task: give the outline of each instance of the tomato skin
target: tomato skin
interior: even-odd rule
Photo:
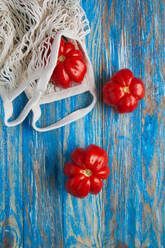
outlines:
[[[71,159],[75,165],[82,169],[86,169],[86,167],[84,161],[84,154],[85,150],[81,148],[78,148],[74,150],[71,154]]]
[[[112,81],[117,83],[122,86],[128,86],[130,85],[132,80],[134,77],[133,73],[128,69],[122,69],[113,74],[112,78],[111,79]]]
[[[118,113],[128,113],[132,112],[136,109],[138,104],[138,101],[133,95],[129,94],[131,95],[127,95],[123,97],[115,107]]]
[[[74,165],[75,164],[70,163],[66,163],[64,169],[64,174],[68,177],[72,177],[78,174],[83,174],[81,169]]]
[[[113,75],[111,79],[103,88],[103,99],[104,103],[110,106],[114,106],[117,112],[120,113],[128,113],[132,112],[136,109],[138,105],[138,101],[143,99],[145,95],[145,88],[143,82],[139,79],[134,77],[133,73],[128,69],[122,69],[117,72]]]
[[[98,194],[101,190],[103,186],[103,184],[102,180],[94,176],[91,176],[90,183],[91,181],[90,193],[93,194]]]
[[[51,78],[51,81],[56,82],[56,86],[60,86],[64,88],[69,88],[71,85],[71,81],[68,74],[67,73],[63,64],[64,63],[59,62],[61,63],[58,63]]]
[[[110,168],[107,166],[105,166],[105,167],[98,171],[95,171],[95,176],[99,178],[100,179],[104,179],[108,178],[108,177],[110,173]]]
[[[85,73],[86,75],[87,69],[86,64],[84,62],[82,58],[77,58],[74,56],[72,57],[68,57],[64,63],[65,70],[66,70],[69,76],[70,80],[75,82],[77,83],[81,83],[83,81],[84,77]]]
[[[88,178],[84,175],[79,174],[75,176],[70,178],[67,180],[65,185],[67,192],[71,194],[76,197],[83,198],[87,196],[89,194],[90,190],[90,179]]]
[[[135,97],[139,99],[137,100],[142,100],[144,98],[145,94],[145,88],[143,83],[140,79],[136,78],[135,77],[132,81],[131,85],[130,86],[130,90]]]
[[[87,68],[83,55],[80,50],[76,50],[74,45],[72,43],[68,42],[67,42],[62,38],[61,40],[57,64],[51,77],[51,80],[55,86],[59,86],[63,88],[67,88],[71,87],[71,83],[72,81],[78,84],[81,84],[86,74],[87,70]]]
[[[120,99],[124,96],[124,93],[121,86],[116,83],[110,82],[106,84],[103,89],[104,101],[106,104],[110,106],[110,105],[114,105],[118,103]]]
[[[105,150],[104,149],[99,147],[95,145],[90,145],[86,148],[85,153],[85,160],[86,168],[91,169],[93,172],[94,173],[101,170],[102,169],[108,164],[108,156]]]
[[[73,163],[66,163],[64,166],[63,173],[64,171],[65,176],[69,177],[65,185],[66,187],[67,192],[71,194],[76,197],[82,198],[86,197],[89,193],[94,194],[98,194],[101,190],[103,186],[103,179],[107,179],[110,173],[110,170],[108,166],[107,167],[108,161],[108,156],[105,150],[102,148],[95,145],[89,145],[86,149],[78,148],[76,149],[72,152],[71,157]]]
[[[63,39],[61,39],[61,43],[63,41],[64,42],[65,52],[64,50],[63,54],[68,54],[68,56],[70,52],[75,50],[75,49],[74,45],[70,42],[65,43]],[[62,55],[61,53],[60,55]]]
[[[61,39],[59,50],[59,52],[58,57],[59,57],[65,53],[65,43],[64,39]]]

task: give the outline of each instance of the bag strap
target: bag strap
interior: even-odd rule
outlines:
[[[52,46],[52,52],[50,57],[50,61],[47,67],[42,69],[41,69],[33,75],[30,75],[28,79],[27,80],[23,80],[22,86],[19,88],[15,90],[10,94],[5,90],[5,88],[1,90],[0,94],[2,98],[4,103],[5,117],[5,122],[6,126],[11,127],[18,125],[23,122],[29,113],[33,108],[36,104],[37,105],[40,100],[41,97],[45,91],[56,64],[58,56],[58,52],[60,44],[60,36],[58,36],[58,43],[54,42]],[[9,120],[11,117],[13,113],[13,106],[12,104],[13,100],[17,98],[22,92],[26,90],[26,89],[30,84],[33,80],[38,80],[37,85],[34,91],[33,95],[29,100],[20,114],[18,118],[13,121],[9,122]]]
[[[34,107],[32,110],[33,112],[33,116],[32,125],[35,130],[41,132],[51,131],[69,124],[83,117],[89,113],[93,109],[95,105],[97,100],[96,91],[90,91],[93,97],[92,103],[86,107],[75,111],[70,114],[69,114],[62,119],[53,124],[50,125],[43,128],[40,128],[36,126],[37,121],[40,119],[41,115],[41,110],[39,105]]]
[[[4,103],[4,107],[5,117],[4,119],[6,126],[11,127],[21,124],[25,119],[34,106],[38,103],[45,90],[45,87],[43,87],[45,80],[44,82],[45,77],[44,79],[40,79],[38,80],[38,84],[34,92],[32,97],[27,103],[20,114],[15,120],[11,121],[9,121],[9,120],[13,114],[13,100],[17,98],[18,95],[16,91],[15,94],[15,96],[10,98],[9,93],[8,95],[5,91],[5,89],[1,89],[0,92],[1,97],[2,97]],[[22,93],[24,90],[23,88],[21,92],[20,89],[18,90]]]
[[[21,124],[25,119],[34,106],[39,102],[41,95],[42,97],[43,92],[36,91],[33,95],[33,96],[28,102],[25,106],[21,113],[20,114],[18,118],[13,121],[10,122],[8,121],[11,116],[12,116],[13,112],[13,107],[12,102],[8,101],[5,102],[4,106],[6,106],[5,109],[5,122],[6,126],[11,127]]]
[[[12,101],[21,93],[26,89],[32,79],[34,79],[34,75],[24,82],[22,86],[18,91],[14,92],[14,96],[10,96],[4,87],[0,87],[0,94],[2,98],[4,103],[5,117],[5,122],[6,126],[10,127],[18,125],[23,122],[32,109],[34,115],[32,124],[35,130],[42,132],[52,130],[63,126],[68,124],[81,118],[90,112],[93,108],[95,104],[97,99],[95,86],[94,79],[93,68],[87,55],[87,59],[90,68],[91,74],[88,79],[91,85],[86,91],[90,91],[93,96],[93,100],[91,104],[87,107],[73,112],[59,121],[47,127],[43,128],[37,128],[36,123],[39,119],[41,115],[41,111],[39,106],[40,100],[42,96],[45,91],[50,78],[53,72],[54,68],[56,64],[58,54],[57,52],[59,49],[61,37],[63,35],[72,39],[76,39],[81,43],[79,39],[67,31],[61,31],[58,35],[54,41],[52,47],[52,51],[51,53],[49,66],[39,73],[37,73],[40,78],[34,91],[33,95],[25,106],[18,118],[13,121],[9,122],[9,118],[10,119],[13,113],[13,108]],[[87,54],[85,45],[81,44],[84,51]]]
[[[84,46],[82,42],[81,45],[85,54],[86,54],[86,61],[88,65],[88,69],[86,79],[85,78],[86,84],[82,85],[78,90],[72,88],[73,93],[69,95],[76,95],[81,93],[89,91],[92,95],[93,96],[92,103],[86,107],[75,111],[69,114],[57,122],[43,128],[37,127],[36,123],[37,123],[41,116],[41,112],[40,105],[36,105],[32,110],[33,112],[33,116],[32,125],[35,130],[41,132],[51,131],[69,124],[83,117],[89,113],[94,107],[97,101],[97,96],[95,82],[94,74],[92,65],[88,56],[87,53],[85,45]],[[64,32],[60,34],[63,35],[67,37],[76,39],[66,32],[64,34]],[[58,100],[59,100],[65,97],[62,97],[60,96]],[[83,89],[87,88],[86,89],[86,90]]]

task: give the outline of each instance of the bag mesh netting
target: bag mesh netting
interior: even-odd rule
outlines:
[[[90,32],[89,24],[84,11],[80,5],[79,0],[3,0],[0,4],[0,94],[4,101],[4,108],[6,113],[5,122],[7,126],[13,126],[21,123],[35,104],[39,103],[41,95],[47,94],[64,90],[60,87],[56,87],[49,81],[57,60],[59,45],[55,44],[52,47],[52,36],[54,40],[58,35],[61,32],[72,34],[71,37],[79,37],[76,39],[69,39],[77,48],[81,41],[84,45],[84,38]],[[37,101],[30,102],[25,106],[24,113],[16,121],[8,122],[9,117],[11,117],[13,111],[12,106],[12,101],[24,91],[25,91],[30,100],[33,96],[36,98],[33,94],[36,89],[40,89],[40,94]],[[54,43],[58,43],[55,39]],[[43,83],[42,77],[45,79]]]

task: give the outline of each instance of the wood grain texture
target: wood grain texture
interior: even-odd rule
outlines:
[[[0,247],[51,248],[154,248],[165,248],[165,143],[165,7],[165,0],[147,0],[143,1],[135,0],[83,0],[82,5],[85,10],[91,26],[91,33],[87,38],[87,47],[94,69],[96,80],[98,96],[98,102],[94,110],[86,117],[70,125],[48,133],[37,133],[30,128],[31,116],[20,126],[15,128],[5,128],[3,121],[3,107],[0,99],[0,229]],[[85,147],[92,143],[102,146],[108,153],[111,172],[109,179],[105,182],[103,190],[97,197],[89,196],[81,201],[67,194],[65,190],[65,183],[66,179],[63,174],[63,166],[65,162],[70,161],[70,154],[76,147]],[[126,115],[117,115],[113,109],[103,105],[101,93],[103,85],[112,75],[116,71],[125,67],[131,68],[135,75],[142,78],[146,87],[146,96],[134,113]],[[90,94],[84,94],[76,97],[42,107],[43,116],[40,122],[41,126],[53,122],[70,112],[80,107],[86,106],[91,100]],[[23,95],[15,107],[16,108],[24,103]]]
[[[109,148],[109,156],[111,159],[111,168],[112,172],[108,183],[108,187],[111,191],[105,189],[105,222],[104,243],[105,247],[118,247],[120,243],[128,247],[165,247],[164,232],[164,191],[162,188],[164,180],[164,134],[164,80],[162,66],[164,62],[165,49],[164,42],[164,1],[104,1],[103,35],[105,42],[105,53],[104,58],[109,58],[104,60],[105,79],[107,76],[107,71],[112,73],[121,68],[127,67],[133,70],[135,76],[142,77],[147,89],[145,98],[134,113],[127,115],[118,115],[112,110],[106,107],[104,109],[104,147],[105,149]],[[107,129],[110,130],[107,137]]]
[[[0,122],[0,181],[0,247],[21,247],[23,239],[23,214],[22,210],[23,204],[22,177],[22,127],[12,128],[14,129],[7,129],[3,124],[1,119]],[[2,101],[0,110],[3,117]]]

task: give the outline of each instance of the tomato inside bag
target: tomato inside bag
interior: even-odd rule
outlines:
[[[70,42],[65,41],[63,38],[61,40],[57,64],[52,75],[51,80],[55,86],[60,86],[63,88],[67,88],[71,87],[72,82],[74,82],[78,84],[81,84],[85,76],[87,71],[87,67],[85,62],[84,57],[81,51],[75,48],[75,46]]]
[[[85,13],[79,1],[62,0],[56,1],[57,0],[47,1],[48,0],[38,1],[28,0],[23,4],[18,0],[1,1],[0,12],[3,17],[1,25],[3,27],[4,22],[7,26],[5,29],[1,28],[0,35],[2,42],[0,58],[1,63],[0,74],[1,83],[0,86],[0,95],[3,101],[4,111],[5,114],[4,119],[6,126],[11,127],[21,124],[32,110],[33,113],[32,127],[37,131],[42,132],[52,130],[68,124],[81,118],[90,112],[93,108],[96,102],[96,90],[93,69],[86,50],[85,41],[86,35],[90,32],[89,23]],[[59,121],[43,127],[38,127],[36,123],[39,119],[41,115],[40,105],[50,103],[83,93],[89,91],[93,97],[92,103],[86,108],[80,108],[79,111],[75,111]],[[17,118],[11,120],[12,115],[14,114],[13,101],[24,92],[28,98],[27,103],[22,108]],[[72,51],[70,55],[58,57],[60,46],[60,42],[63,37],[67,40],[72,43],[71,48],[76,45],[75,50],[81,50],[82,55],[81,57],[80,52]],[[62,63],[54,74],[56,63]],[[62,70],[58,69],[62,66]]]

